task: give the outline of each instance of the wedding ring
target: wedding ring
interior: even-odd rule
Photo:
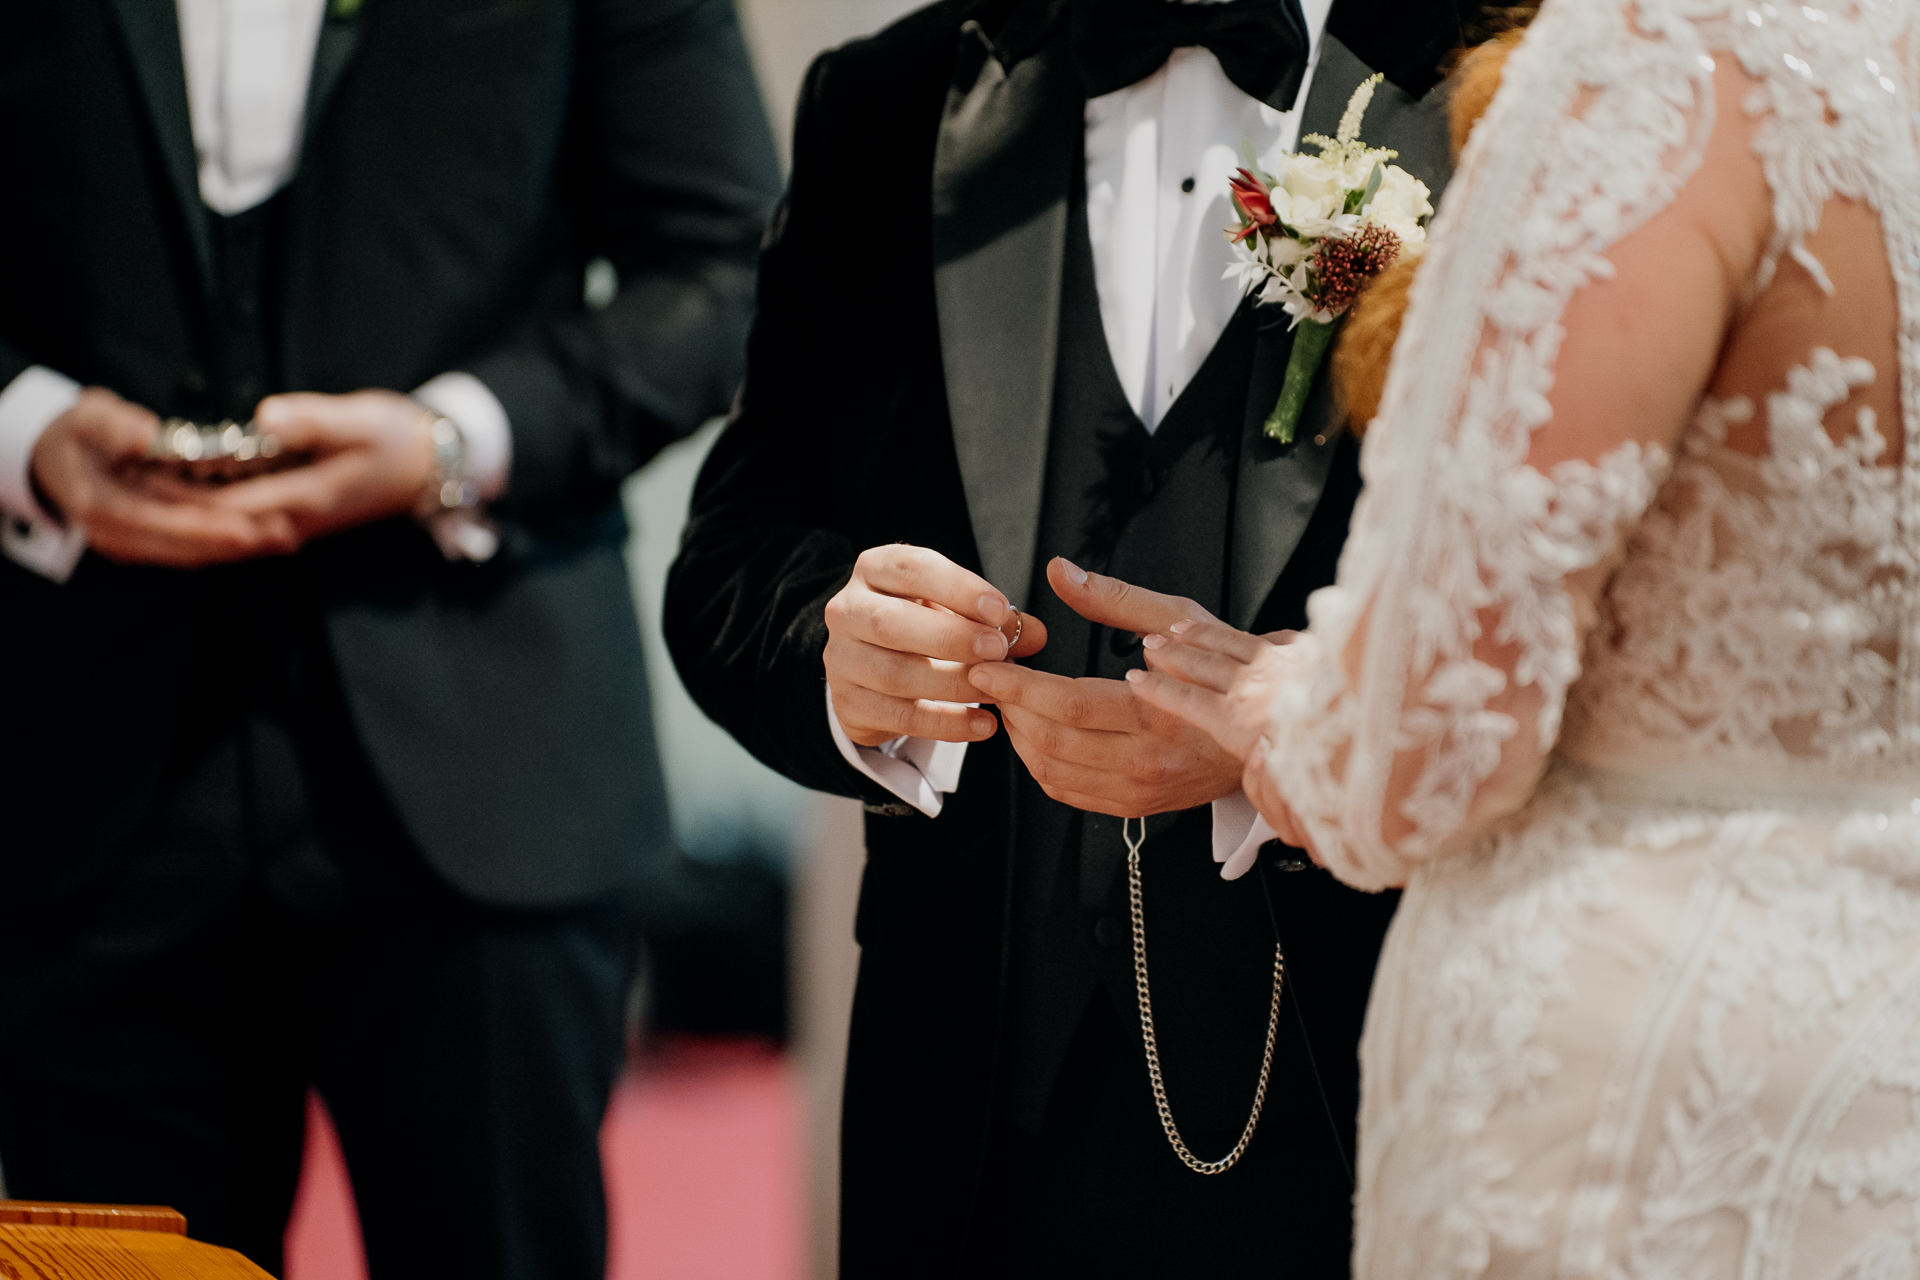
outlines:
[[[1015,631],[1011,639],[1006,640],[1009,654],[1019,643],[1024,627],[1024,615],[1016,609],[1015,614]],[[1004,624],[998,629],[1004,637]]]

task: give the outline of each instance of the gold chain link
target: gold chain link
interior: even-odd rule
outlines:
[[[1283,947],[1276,940],[1273,987],[1264,1050],[1251,1113],[1237,1144],[1217,1161],[1202,1161],[1187,1147],[1174,1120],[1162,1076],[1150,994],[1144,932],[1144,914],[1140,852],[1146,836],[1146,819],[1123,819],[1123,836],[1128,846],[1128,870],[1135,980],[1145,1051],[1156,1108],[1165,1133],[1176,1155],[1190,1170],[1203,1175],[1221,1174],[1236,1165],[1248,1149],[1263,1109],[1268,1088],[1281,1005],[1284,971]],[[1139,822],[1139,837],[1133,835],[1133,823]]]

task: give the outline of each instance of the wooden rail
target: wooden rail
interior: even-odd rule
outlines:
[[[0,1280],[273,1280],[266,1272],[235,1252],[186,1238],[186,1218],[171,1208],[156,1206],[121,1206],[0,1200]]]

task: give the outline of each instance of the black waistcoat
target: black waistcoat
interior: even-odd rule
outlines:
[[[1242,306],[1201,368],[1151,435],[1133,412],[1114,369],[1100,314],[1081,182],[1076,181],[1068,225],[1058,361],[1036,564],[1028,608],[1048,625],[1049,645],[1029,665],[1063,676],[1117,679],[1143,663],[1137,637],[1090,624],[1066,608],[1046,584],[1045,565],[1055,554],[1152,589],[1190,597],[1217,614],[1224,606],[1237,461],[1256,344],[1253,310]],[[1272,962],[1273,930],[1258,876],[1222,883],[1211,858],[1211,806],[1151,818],[1144,858],[1151,963],[1163,1054],[1182,1123],[1201,1131],[1241,1124],[1264,1030]],[[1129,1026],[1136,1020],[1120,819],[1077,811],[1050,799],[1020,771],[1002,1100],[1007,1118],[1028,1130],[1040,1127],[1059,1067],[1089,999],[1103,984]]]
[[[203,404],[191,410],[210,419],[250,419],[261,397],[282,389],[277,354],[280,348],[275,320],[278,316],[286,204],[284,191],[259,205],[233,215],[207,214],[216,287],[211,306],[214,381]]]

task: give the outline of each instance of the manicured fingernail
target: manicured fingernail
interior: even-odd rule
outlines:
[[[982,713],[969,717],[969,725],[972,732],[983,737],[992,732],[995,724],[994,717],[989,714]]]
[[[1147,672],[1139,669],[1130,669],[1125,672],[1125,679],[1131,683],[1138,683],[1147,679]]]
[[[999,625],[1008,619],[1009,607],[1007,602],[997,596],[982,595],[977,602],[978,616],[989,625]]]
[[[1088,573],[1062,556],[1060,562],[1069,581],[1075,585],[1084,585],[1088,579]]]
[[[1169,643],[1168,637],[1157,633],[1146,635],[1142,640],[1143,647],[1148,650],[1157,650]]]
[[[1195,625],[1195,621],[1191,619],[1182,619],[1168,628],[1169,632],[1174,635],[1183,635]]]
[[[997,633],[985,633],[976,637],[974,647],[978,656],[987,661],[999,661],[1005,658],[1008,648],[1005,638]]]

